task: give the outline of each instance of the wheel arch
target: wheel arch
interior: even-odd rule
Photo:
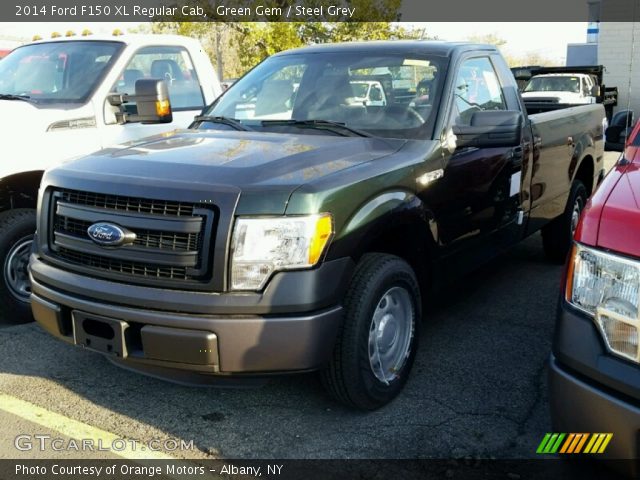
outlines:
[[[576,180],[580,180],[585,186],[589,197],[592,193],[596,184],[595,179],[595,163],[592,155],[588,153],[583,157],[578,166],[573,177],[572,182]]]
[[[364,254],[376,252],[395,255],[406,261],[414,270],[422,288],[429,279],[430,273],[428,266],[435,248],[437,231],[432,213],[415,194],[406,190],[395,190],[381,193],[368,200],[346,221],[341,238],[336,242],[340,245],[338,255],[350,256],[357,263]]]
[[[23,172],[9,176],[0,179],[0,212],[18,208],[37,208],[37,203],[38,191],[44,171],[30,171],[28,172]]]

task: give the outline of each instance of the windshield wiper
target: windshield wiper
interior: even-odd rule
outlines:
[[[325,120],[263,120],[261,125],[281,125],[288,126],[286,125],[322,129],[328,130],[343,136],[349,136],[349,134],[365,137],[372,137],[372,135],[364,131],[352,128],[343,123]]]
[[[215,116],[201,115],[194,118],[194,122],[204,122],[221,124],[229,126],[236,130],[243,131],[252,131],[252,129],[244,125],[240,122],[234,119],[228,117],[220,116]]]
[[[27,95],[26,95],[4,94],[0,93],[0,100],[14,100],[31,101],[31,97]]]

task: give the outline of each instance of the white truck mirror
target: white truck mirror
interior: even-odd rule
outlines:
[[[173,116],[166,81],[159,79],[138,79],[135,84],[135,96],[130,96],[126,94],[115,93],[107,95],[107,100],[110,105],[118,107],[130,102],[136,102],[137,110],[136,114],[126,112],[121,108],[120,112],[115,114],[119,124],[130,123],[157,124],[172,122]]]

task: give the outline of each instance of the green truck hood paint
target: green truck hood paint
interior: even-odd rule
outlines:
[[[291,192],[302,185],[308,184],[340,171],[392,154],[401,148],[406,142],[402,140],[359,137],[344,137],[331,134],[284,134],[280,133],[179,130],[128,144],[117,148],[108,148],[56,169],[56,175],[90,176],[99,179],[100,175],[108,176],[110,181],[120,178],[122,183],[136,184],[141,182],[165,184],[173,182],[210,185],[214,192],[216,185],[236,187],[242,192],[238,206],[238,213],[245,211],[255,214],[283,214]]]

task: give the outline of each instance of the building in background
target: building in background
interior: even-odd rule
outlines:
[[[598,45],[598,61],[605,66],[604,81],[606,85],[618,87],[618,106],[615,111],[625,110],[629,108],[635,112],[636,118],[640,115],[640,22],[601,22]]]
[[[589,22],[587,33],[587,42],[583,44],[569,44],[567,51],[567,65],[575,66],[581,61],[592,60],[592,65],[602,64],[605,68],[603,82],[607,87],[618,87],[618,105],[613,111],[620,111],[629,108],[634,111],[637,118],[640,114],[640,10],[628,12],[632,5],[631,1],[609,0],[588,0]],[[617,21],[626,18],[639,21],[625,22]]]
[[[585,66],[598,65],[598,59],[597,55],[598,45],[597,43],[571,43],[567,45],[566,66]]]

